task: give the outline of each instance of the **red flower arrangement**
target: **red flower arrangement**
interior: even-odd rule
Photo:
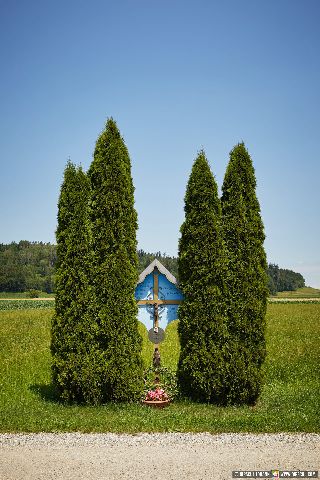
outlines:
[[[161,388],[160,389],[159,387],[154,390],[150,390],[148,391],[146,396],[145,401],[166,401],[168,400],[168,396],[165,391]]]
[[[157,408],[163,408],[169,405],[170,400],[167,394],[162,388],[158,387],[154,390],[148,390],[147,394],[143,403],[146,405]]]

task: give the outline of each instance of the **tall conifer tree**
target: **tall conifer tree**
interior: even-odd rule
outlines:
[[[230,154],[230,159],[225,176],[222,191],[222,204],[224,236],[228,252],[229,263],[228,274],[228,325],[230,352],[228,384],[229,385],[228,398],[230,402],[254,403],[259,395],[262,384],[261,366],[265,358],[266,351],[265,342],[265,316],[267,299],[266,262],[266,257],[263,244],[265,238],[263,225],[260,213],[260,207],[256,194],[256,180],[251,158],[242,142],[234,147]]]
[[[129,154],[114,120],[109,118],[105,129],[97,140],[93,160],[88,173],[91,183],[90,215],[92,231],[94,259],[92,280],[94,286],[98,327],[96,339],[98,348],[96,358],[97,370],[101,387],[101,401],[127,401],[139,398],[142,388],[142,379],[141,338],[138,332],[137,309],[134,293],[137,280],[137,244],[136,240],[137,216],[134,206],[134,188],[132,180]]]
[[[91,267],[91,248],[90,231],[88,217],[88,204],[90,185],[86,174],[79,168],[69,162],[66,167],[58,205],[58,225],[56,233],[57,245],[56,288],[55,313],[52,323],[52,332],[51,349],[53,357],[52,369],[54,382],[62,399],[67,401],[94,402],[98,394],[97,387],[91,374],[92,370],[94,332],[95,328],[90,309],[92,294],[89,283],[89,271]]]
[[[226,258],[222,235],[221,214],[221,207],[215,180],[203,151],[201,151],[194,162],[185,195],[185,220],[181,227],[178,262],[180,287],[185,297],[184,301],[179,308],[179,333],[181,348],[178,370],[178,377],[181,390],[186,395],[196,400],[223,403],[225,399],[225,381],[226,371],[225,358],[227,345],[225,307],[224,301],[226,293],[225,279],[226,275]]]

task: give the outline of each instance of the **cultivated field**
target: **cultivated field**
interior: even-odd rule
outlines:
[[[0,432],[76,431],[81,432],[198,432],[319,432],[319,331],[320,304],[269,304],[267,314],[267,335],[268,355],[265,367],[265,385],[258,403],[253,407],[219,407],[185,401],[175,402],[162,411],[155,411],[139,404],[105,405],[97,407],[70,405],[63,405],[56,400],[50,380],[50,323],[53,309],[6,310],[0,312]],[[167,328],[167,338],[161,346],[162,363],[174,369],[177,363],[179,351],[176,321]],[[153,347],[148,341],[145,326],[139,325],[144,340],[143,355],[145,364],[149,366]]]

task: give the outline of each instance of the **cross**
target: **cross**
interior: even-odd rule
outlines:
[[[167,305],[176,305],[181,303],[181,300],[168,300],[159,298],[159,271],[157,267],[154,267],[153,274],[153,298],[145,300],[140,300],[136,303],[139,305],[148,305],[153,306],[154,324],[154,329],[159,328],[159,315],[159,307]],[[159,344],[155,344],[155,348],[159,348]]]

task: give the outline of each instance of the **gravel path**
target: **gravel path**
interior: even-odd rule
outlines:
[[[116,480],[185,479],[200,480],[204,479],[227,480],[232,479],[232,470],[269,470],[278,468],[284,470],[320,470],[320,434],[225,434],[213,435],[205,433],[199,434],[149,434],[127,435],[105,434],[87,434],[73,433],[71,434],[0,434],[0,480],[7,480],[72,480]]]

